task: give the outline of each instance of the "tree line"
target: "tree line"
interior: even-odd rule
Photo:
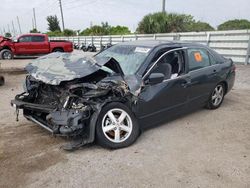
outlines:
[[[167,33],[174,32],[195,32],[220,30],[233,30],[250,29],[250,21],[245,19],[236,19],[227,21],[221,24],[216,28],[212,27],[209,23],[204,22],[195,20],[192,15],[185,14],[171,13],[158,12],[146,15],[145,15],[139,23],[135,32],[137,34]],[[109,22],[102,22],[101,25],[94,25],[81,31],[82,30],[78,30],[66,29],[63,31],[61,30],[59,20],[56,15],[51,15],[46,18],[48,23],[48,30],[47,34],[50,36],[74,36],[78,35],[89,36],[94,35],[92,36],[111,35],[124,35],[133,33],[125,26],[116,25],[118,26],[112,26],[107,23]],[[39,33],[36,28],[29,31],[32,33]],[[10,37],[12,35],[9,33],[5,33],[9,36],[6,37]]]
[[[109,22],[102,22],[101,25],[94,25],[81,31],[79,30],[74,31],[74,30],[69,29],[65,29],[62,32],[59,23],[59,21],[56,15],[53,16],[49,16],[47,17],[48,27],[49,32],[46,33],[50,36],[66,36],[85,35],[85,36],[92,35],[121,35],[130,34],[131,32],[128,27],[124,26],[116,25],[118,26],[112,26],[107,23]]]

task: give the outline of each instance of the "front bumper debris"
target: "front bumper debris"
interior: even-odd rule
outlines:
[[[14,99],[16,100],[11,100],[11,106],[15,107],[19,109],[25,109],[39,111],[44,112],[48,112],[46,113],[52,112],[55,108],[52,106],[40,104],[37,104],[26,102],[20,100]]]
[[[79,130],[83,130],[84,128],[85,121],[83,121],[84,117],[86,119],[90,117],[89,111],[83,112],[71,109],[69,110],[64,110],[58,111],[55,107],[48,105],[40,104],[36,104],[28,102],[26,102],[21,99],[16,99],[11,101],[11,106],[15,107],[16,109],[17,120],[18,120],[19,109],[23,109],[23,114],[25,118],[37,124],[52,133],[55,134],[63,136],[72,136],[77,134],[77,132],[80,133]]]
[[[72,138],[70,142],[63,145],[61,148],[68,151],[72,151],[77,149],[81,147],[94,141],[95,125],[97,118],[97,114],[90,117],[90,113],[79,112],[73,110],[67,111],[56,111],[56,109],[51,106],[31,103],[16,99],[11,101],[11,105],[16,109],[17,120],[18,118],[19,110],[22,109],[26,119],[31,121],[48,131],[54,135],[59,136],[69,136]],[[45,120],[41,118],[38,114],[45,114],[44,113],[48,114]],[[87,121],[80,121],[85,118]]]

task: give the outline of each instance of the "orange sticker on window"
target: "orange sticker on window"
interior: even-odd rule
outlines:
[[[200,53],[201,52],[195,52],[194,55],[196,61],[198,62],[202,62],[202,57]]]

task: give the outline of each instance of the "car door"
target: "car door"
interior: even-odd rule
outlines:
[[[218,80],[218,74],[220,67],[219,65],[213,64],[211,62],[211,58],[212,58],[209,53],[205,48],[188,48],[187,50],[188,64],[188,68],[189,72],[188,74],[190,78],[190,82],[188,85],[188,89],[189,97],[188,95],[189,104],[189,108],[201,106],[205,104],[209,97]]]
[[[23,55],[30,54],[32,51],[31,40],[31,36],[23,36],[19,37],[17,42],[15,42],[15,46],[16,54],[19,55]]]
[[[184,54],[182,49],[174,49],[176,50],[171,50],[164,55],[160,57],[144,76],[145,85],[140,94],[139,99],[137,103],[137,112],[136,116],[137,116],[141,125],[145,127],[162,121],[174,115],[180,114],[185,109],[187,100],[186,84],[189,82],[189,76],[185,74],[184,58],[183,54]],[[179,75],[174,75],[172,70],[171,78],[166,78],[161,82],[153,85],[147,83],[147,76],[155,72],[160,72],[163,70],[156,67],[160,67],[161,60],[164,58],[167,59],[164,63],[170,64],[170,59],[166,57],[175,52],[181,53],[181,59],[177,59],[182,67]]]
[[[49,53],[49,43],[45,40],[45,36],[32,36],[32,44],[31,42],[33,49],[32,55],[33,54],[44,54]]]

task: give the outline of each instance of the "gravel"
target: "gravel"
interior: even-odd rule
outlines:
[[[0,187],[103,187],[203,187],[250,187],[250,66],[237,66],[237,77],[234,89],[226,96],[223,104],[218,110],[211,110],[201,109],[146,131],[140,137],[136,143],[130,147],[118,150],[110,150],[104,149],[95,144],[86,146],[74,152],[67,152],[60,149],[61,145],[69,140],[52,136],[47,131],[24,119],[21,114],[19,122],[15,121],[14,109],[10,105],[10,101],[18,93],[22,92],[22,83],[25,75],[5,75],[6,84],[0,88]],[[12,60],[14,66],[22,62],[28,60]]]

